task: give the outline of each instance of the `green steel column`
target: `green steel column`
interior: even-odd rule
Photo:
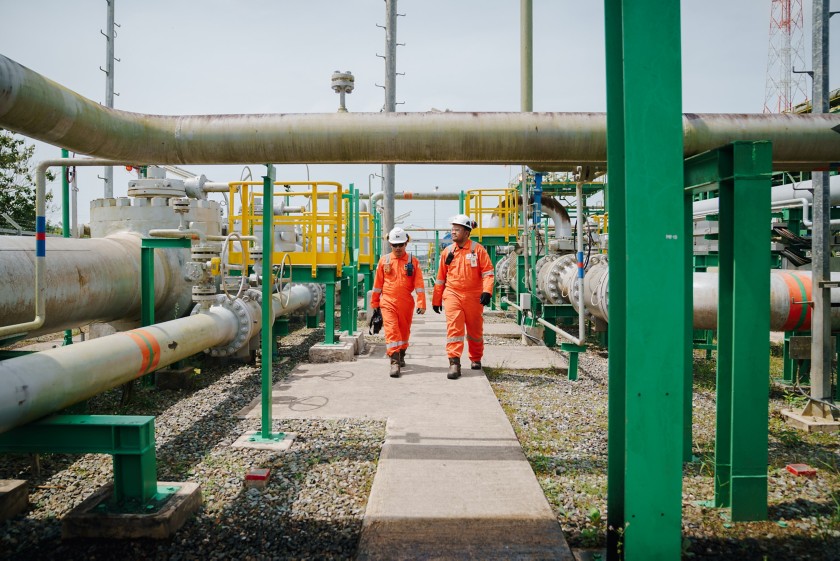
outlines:
[[[607,85],[607,150],[609,183],[605,190],[605,208],[609,214],[610,252],[613,257],[610,264],[609,289],[611,300],[615,305],[611,306],[608,328],[610,343],[608,370],[609,381],[608,389],[607,557],[611,561],[617,561],[621,556],[625,523],[625,439],[626,337],[627,319],[625,305],[617,305],[626,301],[626,279],[627,269],[625,261],[626,245],[624,233],[626,229],[625,176],[624,104],[622,25],[622,0],[605,0],[606,81]]]
[[[141,326],[148,326],[154,324],[155,295],[154,290],[154,246],[146,244],[147,240],[142,240],[141,245]]]
[[[261,438],[265,440],[272,440],[272,390],[273,350],[274,346],[273,331],[274,316],[272,308],[273,299],[272,294],[273,286],[272,280],[273,242],[274,227],[273,220],[273,190],[276,173],[275,167],[271,164],[266,164],[267,172],[263,179],[263,231],[262,294],[261,371],[262,382],[261,411]]]
[[[341,289],[340,294],[340,303],[339,330],[352,335],[352,325],[351,321],[352,309],[352,302],[355,297],[352,288],[352,276],[354,273],[354,268],[349,266],[342,267],[342,278],[340,282]]]
[[[683,398],[686,343],[692,336],[685,328],[685,260],[683,195],[683,131],[681,97],[680,3],[655,0],[623,0],[621,9],[624,76],[625,223],[623,232],[626,242],[625,252],[615,257],[627,263],[625,300],[616,304],[625,308],[627,327],[625,336],[626,356],[625,510],[624,557],[626,561],[678,559],[681,553]],[[651,305],[655,301],[671,302],[676,305],[663,307]]]
[[[733,194],[734,205],[733,218],[737,215],[737,222],[732,232],[733,323],[732,392],[732,443],[731,500],[733,521],[766,520],[768,516],[767,494],[768,444],[769,373],[770,283],[768,272],[770,265],[770,199],[772,163],[770,142],[735,142],[733,146],[734,171]]]
[[[735,216],[733,193],[732,187],[721,184],[719,192],[718,243],[719,272],[716,383],[715,490],[715,507],[731,507],[731,465],[732,399],[733,313],[733,248],[732,244]],[[720,150],[727,155],[727,160],[721,164],[719,176],[731,178],[732,171],[730,154]]]
[[[693,397],[693,198],[691,192],[685,192],[684,196],[683,211],[683,221],[684,225],[683,236],[685,259],[683,271],[686,290],[684,302],[684,329],[689,336],[685,341],[683,375],[684,396],[683,401],[683,462],[689,462],[693,460],[692,447],[692,437],[693,415],[692,409]]]
[[[335,344],[335,282],[326,282],[325,308],[325,344]]]

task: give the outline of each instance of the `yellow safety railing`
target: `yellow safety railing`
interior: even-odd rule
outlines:
[[[272,263],[280,264],[286,255],[292,266],[310,266],[313,278],[317,276],[318,267],[335,267],[339,275],[346,259],[343,246],[345,231],[346,211],[342,184],[335,182],[300,182],[276,181],[273,185],[284,187],[274,192],[274,203],[280,201],[284,209],[281,214],[273,216],[275,233]],[[254,236],[255,230],[261,231],[263,220],[262,213],[255,213],[255,199],[262,197],[262,182],[229,182],[231,206],[236,200],[240,206],[238,214],[233,207],[229,215],[229,230]],[[229,251],[231,262],[253,263],[247,248],[231,244]]]
[[[609,214],[605,213],[601,215],[592,215],[591,217],[598,225],[598,234],[604,234],[608,233],[608,215]]]
[[[373,214],[369,212],[359,212],[359,226],[358,230],[359,244],[359,265],[367,264],[373,267],[374,263],[374,248],[373,244],[374,230],[374,223]]]
[[[477,226],[472,232],[472,236],[479,241],[485,236],[495,236],[502,237],[506,240],[517,238],[519,223],[519,197],[516,189],[509,188],[501,189],[482,189],[466,191],[464,204],[465,214],[477,222]]]

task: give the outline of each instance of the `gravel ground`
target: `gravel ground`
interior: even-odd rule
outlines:
[[[0,559],[249,559],[352,559],[355,554],[363,516],[385,432],[383,422],[359,420],[275,422],[273,429],[299,433],[298,439],[286,454],[228,447],[245,430],[260,430],[259,419],[239,420],[233,415],[259,394],[260,368],[232,362],[202,363],[196,377],[196,389],[175,391],[135,387],[130,404],[121,406],[122,390],[112,390],[90,402],[91,413],[155,414],[159,480],[199,482],[204,506],[170,541],[60,540],[60,518],[113,476],[110,455],[41,455],[39,473],[28,456],[0,455],[0,478],[21,478],[31,482],[30,508],[26,514],[0,524]],[[778,411],[798,404],[793,394],[774,387],[771,393],[769,493],[771,521],[730,524],[722,510],[700,505],[713,497],[714,419],[714,361],[695,356],[694,447],[698,460],[684,467],[683,523],[684,559],[840,560],[840,435],[805,434],[785,427]],[[594,347],[580,358],[579,381],[569,382],[564,373],[553,371],[506,371],[485,369],[572,547],[596,549],[605,545],[607,439],[607,351]],[[282,341],[281,358],[275,362],[275,381],[283,378],[298,362],[305,361],[310,344],[323,340],[323,330],[299,326]],[[242,481],[248,468],[272,467],[272,482],[265,492],[243,489]],[[819,469],[813,479],[793,477],[783,467],[790,463],[807,463]],[[518,338],[486,337],[489,345],[519,345]],[[488,314],[487,323],[511,321],[510,314]],[[383,338],[366,335],[370,343]]]
[[[197,390],[173,391],[135,387],[130,405],[121,406],[122,389],[111,391],[90,401],[90,413],[155,414],[158,480],[199,482],[204,506],[171,540],[60,540],[60,518],[113,477],[110,455],[75,456],[50,454],[40,456],[40,473],[34,474],[31,457],[0,455],[0,478],[28,479],[31,487],[30,508],[26,514],[0,524],[0,558],[5,559],[258,559],[351,559],[355,554],[366,504],[385,434],[383,422],[360,420],[274,422],[273,430],[299,433],[290,451],[282,453],[229,447],[244,431],[261,429],[259,419],[239,420],[233,415],[260,394],[260,369],[231,362],[211,365],[203,363],[197,376]],[[308,347],[323,339],[323,330],[302,327],[283,339],[281,354],[289,359],[275,366],[275,381],[283,378],[298,361],[305,360]],[[271,483],[265,492],[243,488],[244,474],[254,467],[272,467]]]
[[[798,405],[793,392],[774,386],[770,393],[769,500],[770,521],[730,523],[725,509],[710,508],[701,503],[713,498],[715,392],[714,387],[714,359],[708,360],[699,352],[695,354],[693,446],[697,461],[685,465],[683,475],[683,557],[687,559],[840,560],[840,434],[808,434],[786,427],[779,410]],[[607,425],[607,352],[593,346],[580,360],[579,379],[571,383],[564,373],[552,371],[485,371],[517,434],[525,452],[572,548],[601,548],[605,546],[606,513]],[[819,471],[815,478],[795,477],[784,469],[791,463],[808,463]]]

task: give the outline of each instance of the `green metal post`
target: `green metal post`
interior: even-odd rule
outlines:
[[[62,234],[63,238],[70,238],[70,191],[68,173],[68,168],[63,165],[61,169],[62,177]],[[64,330],[64,336],[63,345],[68,345],[72,344],[72,330]],[[61,149],[61,158],[69,158],[69,152],[65,149]]]
[[[727,230],[732,234],[733,262],[720,266],[720,275],[731,276],[734,291],[732,317],[732,443],[731,500],[733,521],[766,520],[768,515],[767,495],[768,485],[767,481],[769,384],[769,351],[770,311],[769,304],[770,232],[766,225],[770,222],[770,199],[772,163],[770,142],[737,142],[732,145],[735,177],[732,187],[734,207],[731,216],[734,226]]]
[[[146,326],[153,325],[155,320],[154,316],[155,304],[154,281],[154,256],[155,246],[146,244],[147,240],[143,239],[141,245],[141,325]]]
[[[272,422],[272,388],[273,354],[274,343],[273,332],[274,315],[272,308],[273,299],[272,297],[273,283],[269,281],[274,276],[272,271],[274,222],[273,217],[273,190],[276,173],[275,167],[271,164],[266,164],[267,172],[263,179],[263,232],[262,247],[263,251],[262,274],[263,281],[262,287],[261,378],[261,440],[274,440],[271,430]]]
[[[610,264],[609,290],[612,302],[621,303],[626,301],[626,282],[627,268],[624,258],[627,248],[624,234],[626,230],[626,206],[624,104],[622,25],[622,0],[604,0],[607,101],[607,149],[609,184],[605,190],[605,207],[609,214],[610,252],[617,257]],[[607,556],[610,561],[617,561],[622,557],[625,522],[625,504],[626,392],[626,364],[627,318],[625,305],[613,305],[610,310],[608,329],[611,344],[608,365],[608,439],[607,494]]]
[[[718,248],[719,270],[716,382],[715,473],[714,483],[715,487],[714,503],[716,507],[731,507],[731,502],[732,398],[732,393],[733,321],[733,281],[732,274],[733,252],[732,242],[735,223],[734,208],[734,194],[732,189],[721,186],[719,193],[719,211]],[[722,177],[731,176],[731,163],[726,163],[727,168],[720,171],[718,175]]]
[[[679,188],[683,180],[683,139],[681,77],[680,4],[651,0],[607,0],[606,11],[610,18],[620,13],[620,24],[609,25],[608,38],[617,30],[621,49],[610,40],[611,65],[622,64],[623,90],[623,114],[608,117],[623,117],[623,122],[610,119],[608,127],[623,127],[624,189],[616,185],[613,177],[615,152],[608,152],[613,204],[618,191],[624,191],[623,208],[617,213],[610,210],[612,240],[623,237],[626,243],[617,253],[613,245],[611,264],[617,261],[634,265],[620,272],[619,280],[626,278],[624,298],[614,299],[611,285],[611,325],[615,308],[623,308],[624,317],[610,351],[623,344],[625,379],[624,519],[615,527],[624,530],[623,554],[626,561],[680,558],[681,551],[682,455],[685,353],[692,334],[685,331],[685,261],[683,194]],[[651,298],[677,304],[661,310],[650,306]],[[658,282],[651,287],[648,267],[656,266]],[[608,91],[608,111],[615,110],[614,92]],[[607,77],[616,78],[613,65]]]
[[[335,282],[326,282],[325,310],[325,344],[335,344]]]
[[[693,415],[692,409],[693,397],[693,198],[691,192],[685,192],[684,196],[683,211],[683,239],[685,259],[683,268],[686,291],[684,301],[684,331],[690,335],[685,341],[683,376],[683,450],[682,457],[684,462],[689,462],[693,460],[692,445],[692,437]]]

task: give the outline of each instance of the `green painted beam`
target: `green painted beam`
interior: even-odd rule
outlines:
[[[113,455],[114,475],[114,500],[118,503],[132,502],[144,504],[152,500],[157,492],[154,428],[154,416],[74,415],[56,415],[0,434],[0,452],[23,453],[44,453],[85,454],[89,453],[108,454]]]

